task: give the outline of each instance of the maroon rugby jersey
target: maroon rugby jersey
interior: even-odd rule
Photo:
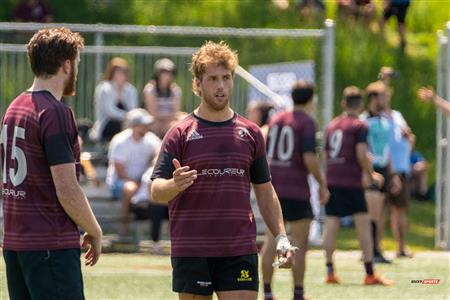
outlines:
[[[310,201],[310,194],[308,180],[308,176],[309,172],[303,160],[303,154],[307,152],[311,152],[315,153],[315,125],[313,119],[306,113],[302,111],[293,111],[289,112],[281,112],[274,116],[269,125],[269,131],[267,143],[267,150],[272,182],[279,198],[286,198],[295,200]]]
[[[327,171],[326,173],[328,186],[335,187],[351,188],[362,189],[362,170],[358,162],[356,152],[356,145],[359,143],[367,143],[368,128],[366,123],[358,119],[358,117],[344,114],[332,120],[327,128],[326,137],[326,151]]]
[[[219,257],[244,255],[257,253],[256,242],[256,224],[250,203],[250,182],[260,184],[270,181],[270,174],[266,158],[264,139],[257,125],[237,114],[230,120],[223,122],[211,122],[192,114],[176,125],[166,134],[152,178],[171,178],[174,170],[172,159],[177,158],[181,164],[197,170],[198,176],[193,185],[169,202],[169,214],[172,254],[173,257]]]
[[[66,105],[55,99],[49,91],[39,91],[37,92],[25,92],[18,96],[9,106],[2,120],[1,157],[3,168],[3,182],[2,189],[3,199],[4,229],[3,248],[7,250],[23,251],[40,250],[54,250],[80,247],[80,240],[78,228],[65,212],[58,200],[50,170],[50,166],[66,163],[77,163],[77,177],[80,171],[79,158],[80,151],[77,137],[78,133],[72,112]]]

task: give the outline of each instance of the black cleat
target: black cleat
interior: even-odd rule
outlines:
[[[392,261],[387,259],[383,257],[384,256],[380,254],[376,254],[373,258],[373,262],[375,263],[390,264],[392,263]]]

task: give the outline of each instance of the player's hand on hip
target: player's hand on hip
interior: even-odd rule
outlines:
[[[194,183],[194,182],[197,178],[197,171],[195,170],[190,170],[189,172],[190,167],[188,166],[184,166],[182,167],[180,163],[177,159],[173,159],[172,162],[175,168],[175,170],[173,173],[173,178],[175,185],[176,190],[180,191],[180,192],[185,190]]]
[[[101,236],[97,238],[87,233],[85,233],[83,237],[83,239],[81,247],[87,249],[85,256],[85,265],[88,266],[94,266],[97,262],[100,256],[102,247],[102,240]]]
[[[288,236],[282,235],[278,235],[276,238],[277,246],[276,246],[278,261],[273,264],[273,266],[277,266],[280,268],[291,268],[294,264],[294,257],[295,253],[298,249],[298,247],[292,246],[290,242],[287,237]]]
[[[400,194],[400,193],[402,189],[402,183],[399,175],[397,174],[396,174],[392,176],[390,183],[390,190],[391,194],[396,195]]]
[[[375,172],[373,172],[371,178],[372,176],[371,180],[373,185],[376,185],[376,187],[381,188],[383,186],[384,182],[384,178],[382,174]]]
[[[328,201],[330,196],[330,193],[327,186],[325,185],[319,187],[319,200],[321,205],[325,205]]]

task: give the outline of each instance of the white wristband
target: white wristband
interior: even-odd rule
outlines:
[[[277,245],[276,247],[277,251],[281,251],[281,253],[287,253],[288,249],[289,251],[292,246],[286,235],[279,235],[275,238]]]
[[[278,242],[279,242],[281,238],[286,238],[287,240],[287,236],[284,234],[278,234],[275,238],[276,243],[278,244]]]

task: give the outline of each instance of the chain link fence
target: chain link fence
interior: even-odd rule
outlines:
[[[64,100],[75,110],[76,117],[94,120],[94,104],[93,97],[95,87],[101,79],[107,63],[112,57],[119,56],[127,60],[130,67],[129,80],[139,91],[141,105],[143,101],[142,91],[146,83],[151,79],[153,72],[153,64],[158,58],[167,57],[174,61],[178,69],[176,81],[182,90],[182,109],[189,112],[200,102],[191,91],[192,78],[189,69],[192,54],[205,39],[224,40],[238,51],[242,68],[235,81],[231,107],[243,115],[249,98],[249,92],[251,85],[272,100],[277,97],[266,85],[261,86],[260,80],[244,71],[254,64],[275,63],[285,62],[286,57],[299,61],[313,61],[320,70],[315,72],[314,80],[319,88],[321,113],[317,114],[323,122],[331,119],[334,90],[334,23],[327,19],[324,29],[260,29],[187,27],[181,26],[150,26],[90,24],[49,24],[27,23],[0,23],[0,111],[4,112],[9,102],[31,85],[32,76],[26,55],[26,42],[36,30],[45,27],[57,27],[64,26],[83,34],[87,45],[82,53],[77,84],[77,95]],[[277,53],[268,53],[270,48],[264,49],[267,39],[273,39],[273,43],[279,47]],[[161,46],[165,43],[171,46]],[[142,46],[151,44],[156,46]],[[167,37],[166,41],[161,39]]]

